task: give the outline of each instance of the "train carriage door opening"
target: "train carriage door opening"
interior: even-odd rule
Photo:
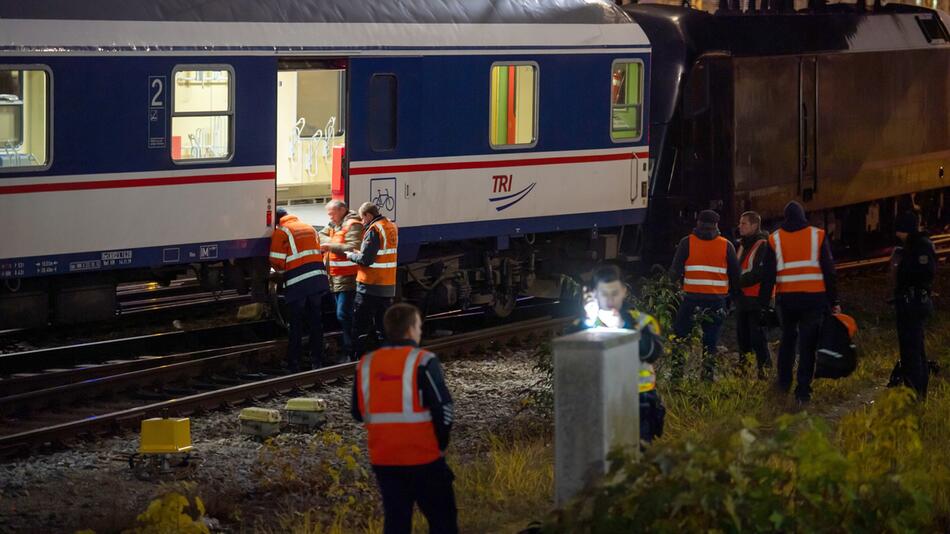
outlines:
[[[817,62],[815,56],[800,57],[799,68],[799,157],[798,192],[804,202],[811,201],[817,190],[818,172],[818,163],[817,159],[818,151],[817,123],[818,95],[817,91],[818,73]]]
[[[631,143],[638,146],[643,137],[644,63],[637,59],[621,59],[613,62],[611,72],[611,139],[616,143]],[[632,147],[633,156],[630,161],[629,176],[629,198],[632,204],[642,197],[641,204],[646,205],[646,185],[648,178],[648,159],[637,157],[637,148]]]
[[[331,60],[311,61],[292,60],[279,63],[277,90],[277,205],[287,206],[288,210],[310,224],[320,227],[326,225],[325,203],[332,198],[345,199],[344,173],[345,137],[347,126],[347,64],[345,60]]]

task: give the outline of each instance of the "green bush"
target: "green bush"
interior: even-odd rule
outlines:
[[[805,415],[783,415],[776,420],[776,427],[763,432],[752,418],[743,420],[741,427],[671,442],[659,441],[642,454],[614,454],[611,470],[603,482],[556,515],[545,530],[552,532],[912,532],[924,529],[932,522],[931,505],[927,497],[907,481],[921,475],[914,472],[915,456],[921,453],[911,394],[905,388],[884,395],[874,408],[845,417],[837,437],[831,433],[823,420]]]

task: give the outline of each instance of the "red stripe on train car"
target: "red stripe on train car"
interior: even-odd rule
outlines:
[[[0,195],[46,192],[53,192],[104,189],[109,189],[149,187],[217,183],[272,180],[276,178],[276,173],[271,171],[261,172],[209,175],[164,177],[133,179],[128,179],[30,184],[0,186]]]
[[[623,160],[648,157],[649,153],[645,152],[635,153],[634,152],[600,155],[570,156],[524,159],[478,161],[412,164],[352,168],[348,169],[350,175],[358,175],[434,171],[529,166],[568,164]]]

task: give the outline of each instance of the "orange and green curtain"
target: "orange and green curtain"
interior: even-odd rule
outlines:
[[[611,134],[613,139],[618,140],[636,139],[641,136],[642,128],[641,122],[643,97],[642,92],[643,85],[642,80],[643,64],[639,62],[617,62],[613,65],[611,100],[612,115]]]
[[[491,70],[491,106],[490,141],[493,146],[532,144],[535,138],[537,79],[536,67],[532,65],[494,65]]]

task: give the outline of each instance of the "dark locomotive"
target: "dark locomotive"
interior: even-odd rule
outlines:
[[[624,8],[649,36],[654,54],[650,152],[654,159],[646,242],[650,252],[663,257],[692,224],[696,211],[708,208],[720,210],[726,221],[736,221],[743,210],[754,209],[774,223],[788,200],[802,201],[814,223],[826,227],[840,255],[860,256],[885,243],[898,207],[916,206],[928,227],[941,228],[948,222],[943,171],[950,159],[950,44],[945,15],[932,10],[897,4],[865,9],[862,5],[834,4],[797,12],[743,12],[723,10],[716,14],[662,5],[635,5]]]

